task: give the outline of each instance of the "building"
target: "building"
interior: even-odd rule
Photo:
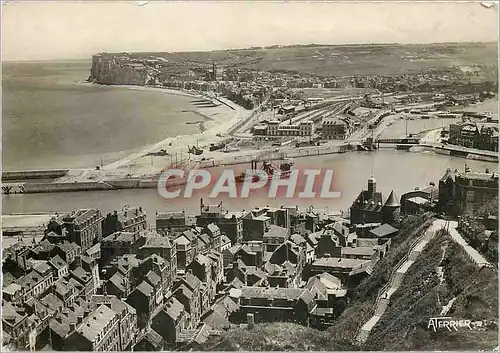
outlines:
[[[439,190],[434,183],[430,183],[430,185],[426,187],[422,188],[415,188],[415,190],[406,193],[401,196],[401,213],[405,215],[410,214],[416,214],[432,210],[438,202],[439,198]]]
[[[362,190],[350,208],[350,221],[352,225],[363,223],[386,223],[393,224],[399,220],[400,209],[400,205],[393,192],[392,191],[384,204],[382,192],[376,192],[376,182],[373,177],[368,180],[368,190]]]
[[[70,242],[76,243],[84,251],[102,240],[103,232],[102,226],[103,218],[99,210],[95,209],[82,209],[60,217],[58,219],[54,218],[51,221],[48,226],[47,232],[54,232]]]
[[[64,346],[76,351],[117,351],[121,349],[120,338],[120,322],[119,315],[106,305],[102,304],[90,313],[76,329],[65,341]]]
[[[212,223],[213,223],[219,227],[221,234],[225,234],[230,239],[232,244],[240,243],[242,241],[243,233],[243,220],[244,212],[229,212],[224,209],[222,202],[217,205],[203,205],[203,199],[200,200],[200,215],[196,217],[196,224],[201,227],[205,227]]]
[[[131,253],[137,253],[139,249],[140,245],[144,243],[145,239],[140,237],[137,233],[117,231],[107,236],[102,240],[101,245],[101,256],[99,260],[101,266],[105,266],[115,257]]]
[[[346,122],[338,118],[324,118],[322,121],[321,133],[323,139],[332,140],[332,139],[337,140],[343,140],[347,138],[349,130],[348,125]]]
[[[473,172],[466,166],[465,172],[462,173],[455,170],[448,169],[445,174],[441,179],[439,183],[439,207],[441,211],[451,215],[460,215],[475,212],[484,205],[498,196],[498,174],[487,171],[483,173],[477,172]]]
[[[127,351],[132,350],[136,341],[136,332],[138,328],[137,314],[135,309],[115,296],[105,295],[95,295],[91,297],[90,306],[90,310],[96,310],[101,305],[105,305],[118,314],[119,323],[118,328],[120,351]]]
[[[156,217],[156,231],[161,234],[167,234],[170,232],[180,231],[184,231],[188,229],[196,224],[196,220],[194,217],[186,215],[185,211],[180,212],[157,212]]]
[[[288,124],[276,120],[268,121],[266,125],[262,124],[256,127],[253,131],[255,135],[259,135],[278,136],[282,137],[289,136],[293,136],[306,137],[314,135],[315,130],[315,126],[313,121],[306,120],[298,123],[292,124]],[[266,126],[265,133],[264,130],[264,126]]]
[[[161,303],[157,303],[157,292],[161,293],[161,287],[155,291],[154,287],[146,282],[147,281],[142,281],[128,296],[126,302],[131,306],[137,310],[138,322],[140,328],[145,328],[148,324],[154,311]],[[160,296],[160,300],[163,298]]]
[[[143,207],[135,207],[125,206],[119,213],[116,209],[112,214],[108,214],[104,220],[103,225],[103,233],[105,237],[115,232],[120,231],[125,232],[138,233],[147,229],[147,224],[146,215],[142,208]]]
[[[285,243],[288,238],[289,232],[287,228],[271,225],[267,230],[264,235],[262,240],[265,246],[266,250],[270,252],[273,251],[281,245]]]
[[[153,318],[151,328],[161,336],[163,340],[171,345],[174,345],[182,330],[188,329],[189,315],[185,309],[183,304],[174,297],[171,297],[166,303],[163,309],[156,314]]]
[[[498,151],[498,128],[495,126],[479,125],[469,121],[455,124],[450,124],[449,131],[449,136],[448,143],[470,148],[474,148],[484,150]]]
[[[374,261],[365,259],[336,257],[325,256],[313,262],[311,269],[312,274],[320,274],[325,272],[341,279],[343,285],[350,287],[355,287],[360,283],[362,279],[371,274],[371,267],[374,263]]]
[[[232,321],[239,322],[246,322],[248,314],[253,314],[256,323],[283,321],[307,324],[309,315],[315,309],[315,305],[314,297],[308,289],[290,288],[281,288],[249,287],[245,286],[238,290],[239,294],[238,302],[240,306],[239,310],[231,315]]]
[[[2,305],[2,330],[3,335],[8,334],[11,340],[11,344],[16,348],[20,350],[28,350],[28,335],[31,327],[29,326],[28,315],[24,307],[20,306],[16,306],[5,301]]]

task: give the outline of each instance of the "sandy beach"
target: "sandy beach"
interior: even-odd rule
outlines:
[[[189,111],[201,117],[204,121],[195,121],[191,123],[200,125],[200,133],[185,135],[179,135],[175,137],[169,137],[156,143],[145,146],[137,152],[131,154],[112,163],[103,166],[100,170],[88,169],[83,169],[71,171],[64,181],[99,180],[138,177],[151,178],[172,164],[182,165],[189,162],[194,158],[188,152],[188,146],[206,146],[224,139],[223,135],[232,127],[243,119],[249,116],[252,112],[241,107],[224,98],[217,97],[223,104],[195,92],[159,88],[122,85],[111,85],[110,87],[135,90],[160,92],[169,95],[178,95],[200,100],[213,101],[214,106],[208,107],[200,107],[193,104]],[[148,156],[149,153],[160,151],[162,148],[168,153],[164,156]],[[232,109],[226,105],[233,107]]]

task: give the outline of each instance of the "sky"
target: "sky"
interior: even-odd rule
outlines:
[[[2,59],[8,61],[72,59],[88,59],[94,53],[100,52],[169,51],[198,51],[258,46],[300,44],[415,43],[475,41],[497,41],[498,27],[498,6],[488,8],[477,2],[462,3],[444,2],[372,2],[368,3],[326,2],[170,2],[150,1],[145,5],[139,6],[143,1],[114,2],[92,1],[24,1],[10,1],[2,7]]]

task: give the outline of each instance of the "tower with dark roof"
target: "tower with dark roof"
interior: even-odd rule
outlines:
[[[400,214],[400,208],[401,206],[394,194],[394,191],[391,191],[391,192],[382,209],[383,217],[384,222],[393,225],[396,223],[399,218]]]

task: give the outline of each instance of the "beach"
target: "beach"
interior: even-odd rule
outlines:
[[[205,130],[194,134],[178,135],[174,137],[168,137],[155,143],[147,145],[135,152],[113,162],[102,166],[100,170],[90,169],[79,169],[70,171],[67,176],[60,179],[60,181],[69,182],[88,180],[98,180],[128,178],[142,178],[149,179],[153,178],[166,168],[172,165],[185,165],[191,161],[191,157],[188,152],[188,146],[206,146],[212,143],[216,143],[224,139],[223,134],[243,119],[247,118],[252,112],[241,107],[224,98],[217,98],[226,104],[220,104],[209,107],[194,107],[189,111],[204,118],[203,126]],[[111,87],[139,91],[161,92],[166,95],[176,95],[194,99],[211,101],[207,97],[195,92],[181,91],[152,87],[124,86],[109,86]],[[164,149],[168,154],[164,156],[155,156],[147,155]],[[230,109],[227,105],[234,107]]]

